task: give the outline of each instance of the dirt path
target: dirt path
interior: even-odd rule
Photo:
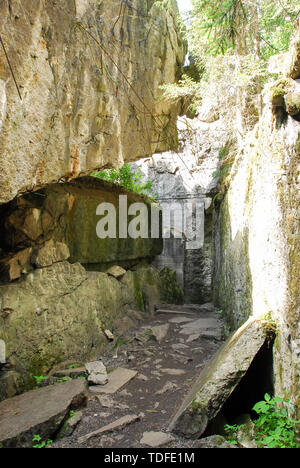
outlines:
[[[152,446],[150,441],[148,446],[142,438],[150,431],[167,433],[168,424],[194,380],[198,376],[205,364],[221,346],[223,325],[220,316],[211,304],[199,306],[176,306],[160,307],[160,311],[118,341],[120,345],[116,350],[113,346],[101,357],[109,372],[119,367],[136,371],[136,375],[125,385],[115,393],[107,395],[100,393],[95,394],[91,386],[88,407],[83,410],[81,421],[70,437],[65,437],[52,446],[60,448],[92,447],[115,448],[134,448]],[[88,434],[112,423],[123,417],[135,415],[138,419],[123,427],[94,436],[84,442],[82,438]],[[164,435],[158,434],[159,445],[163,447],[193,447],[193,442],[183,440],[172,434],[173,440],[164,442]]]

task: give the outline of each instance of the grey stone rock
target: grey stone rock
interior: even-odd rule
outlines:
[[[51,439],[57,432],[71,409],[76,409],[86,404],[87,398],[86,383],[82,380],[71,381],[31,391],[4,401],[0,403],[0,445],[9,448],[15,447],[24,448],[32,446],[32,439],[35,434],[39,434],[43,440]]]
[[[67,420],[63,427],[58,436],[58,440],[64,437],[68,437],[72,435],[76,428],[78,426],[82,419],[83,415],[82,411],[78,411],[71,417]]]
[[[223,437],[219,435],[215,435],[201,439],[195,444],[195,448],[237,448],[236,446],[231,444]]]
[[[102,361],[96,361],[89,363],[85,364],[85,367],[88,373],[88,382],[95,385],[105,385],[108,381],[107,371]]]
[[[102,396],[97,395],[97,398],[100,404],[105,408],[110,408],[114,407],[115,403],[111,398],[106,395],[100,395]]]
[[[117,266],[113,266],[107,270],[107,274],[112,276],[116,278],[116,279],[120,279],[121,278],[126,274],[126,270],[125,269],[121,267],[116,265]]]
[[[110,330],[106,329],[105,331],[104,329],[104,333],[107,338],[111,341],[115,340],[114,339],[114,336],[112,332]]]
[[[104,433],[111,432],[117,430],[119,430],[128,425],[133,423],[141,418],[141,415],[127,415],[115,421],[114,422],[103,427],[84,436],[78,438],[78,442],[80,443],[84,443],[90,439],[91,438]]]
[[[57,262],[66,260],[70,257],[70,253],[69,249],[67,245],[61,242],[56,242],[51,239],[42,246],[41,248],[34,250],[31,259],[31,263],[37,267],[44,267],[49,266]]]
[[[163,341],[166,337],[168,333],[170,325],[167,323],[165,324],[151,327],[151,331],[153,335],[159,343]]]
[[[211,362],[210,361],[185,399],[170,424],[170,430],[191,438],[198,438],[204,433],[209,421],[214,418],[247,371],[256,355],[263,345],[266,338],[266,333],[260,322],[254,319],[249,319],[224,345]]]
[[[156,447],[160,447],[174,440],[174,438],[171,434],[167,434],[163,432],[159,432],[149,431],[151,432],[147,432],[143,433],[143,436],[141,440],[140,439],[140,444],[145,445],[156,448]]]
[[[116,409],[125,410],[129,409],[128,405],[122,404],[115,401],[106,395],[96,395],[96,397],[101,405],[102,406],[105,408],[112,408]]]
[[[99,393],[110,394],[114,394],[131,380],[137,375],[137,371],[132,370],[123,368],[117,368],[117,369],[108,374],[108,383],[102,386],[94,386],[90,387],[90,391],[95,394]]]
[[[254,423],[250,420],[245,424],[243,424],[240,428],[237,433],[237,440],[240,445],[245,448],[258,448],[255,439],[255,427]]]
[[[167,382],[160,390],[156,391],[155,395],[162,395],[170,391],[174,391],[178,389],[177,385],[175,383],[171,382]]]
[[[207,318],[200,318],[195,321],[187,323],[182,325],[180,333],[185,335],[189,335],[189,336],[198,334],[204,336],[210,337],[214,337],[221,340],[222,335],[222,331],[223,327],[221,322],[218,318],[214,317],[209,317]]]

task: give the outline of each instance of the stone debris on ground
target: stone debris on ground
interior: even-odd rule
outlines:
[[[155,326],[151,327],[151,330],[152,334],[159,343],[161,343],[166,337],[169,329],[169,325],[167,322],[166,324],[160,325]]]
[[[174,440],[174,438],[171,434],[167,434],[162,432],[157,432],[152,431],[148,432],[145,432],[140,442],[142,446],[143,445],[146,445],[150,447],[156,448],[169,443],[170,442]]]
[[[56,421],[55,432],[61,434],[59,439],[52,444],[56,448],[73,448],[104,447],[108,448],[153,447],[170,447],[191,448],[199,446],[226,445],[225,439],[209,439],[203,441],[191,440],[180,434],[169,430],[169,426],[184,398],[192,389],[195,382],[195,374],[200,374],[205,364],[220,350],[223,324],[216,310],[212,312],[210,306],[165,306],[170,310],[174,310],[180,314],[156,314],[145,319],[138,329],[133,329],[124,335],[116,357],[113,343],[109,344],[106,352],[96,361],[87,364],[83,370],[103,377],[107,371],[107,383],[100,385],[90,385],[88,389],[89,395],[87,406],[81,415],[76,417],[73,425],[72,418],[68,421],[67,414],[71,407],[69,400],[64,393],[65,409]],[[189,340],[190,334],[179,334],[182,329],[190,324],[196,322],[198,337],[194,342]],[[149,331],[157,333],[157,338],[145,340],[142,346],[135,336],[142,336]],[[208,337],[206,333],[211,320],[215,321],[216,328],[214,337]],[[84,380],[75,377],[72,381],[66,383],[71,386],[84,385]],[[59,386],[55,385],[41,389],[47,392]],[[29,447],[33,428],[26,440]],[[13,418],[12,427],[20,426]],[[52,411],[50,417],[50,426],[52,431]],[[43,433],[49,438],[49,429]],[[68,425],[64,425],[67,419]]]
[[[197,379],[193,387],[174,416],[170,424],[169,429],[184,436],[198,438],[204,433],[209,423],[217,415],[228,398],[234,390],[248,370],[252,362],[266,341],[266,331],[259,320],[251,318],[230,337]]]
[[[90,384],[97,385],[105,385],[108,381],[107,371],[102,361],[95,361],[93,362],[87,363],[86,362],[85,367],[88,373],[88,381]]]
[[[126,415],[111,423],[103,427],[84,436],[80,437],[79,436],[78,442],[81,443],[85,442],[91,438],[103,433],[107,432],[111,432],[122,428],[140,419],[142,415]]]
[[[137,375],[137,371],[132,370],[120,367],[111,372],[108,376],[108,381],[105,385],[101,386],[92,386],[89,390],[94,393],[115,394],[119,390]]]
[[[114,340],[114,336],[112,332],[110,330],[106,329],[105,331],[104,329],[104,333],[107,338],[112,341]]]
[[[0,446],[8,448],[27,448],[32,447],[32,439],[35,434],[39,434],[43,440],[51,439],[58,431],[70,412],[85,405],[87,401],[87,392],[85,380],[79,379],[74,380],[30,391],[18,396],[5,400],[0,403]]]

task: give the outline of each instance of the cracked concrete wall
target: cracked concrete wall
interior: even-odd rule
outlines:
[[[66,184],[53,184],[43,190],[20,197],[6,205],[0,206],[0,281],[10,281],[15,280],[37,267],[44,267],[49,266],[57,261],[68,260],[72,263],[78,262],[87,266],[88,269],[95,271],[106,271],[110,264],[118,264],[129,268],[144,261],[149,262],[162,251],[163,243],[161,238],[151,238],[153,204],[147,199],[115,185],[105,182],[93,177],[83,177]],[[148,212],[148,238],[133,238],[129,236],[125,238],[119,238],[119,223],[121,218],[126,219],[128,211],[134,203],[143,203]],[[104,203],[110,203],[115,215],[115,238],[106,237],[101,239],[97,233],[97,223],[104,217],[97,214],[97,208]],[[120,196],[125,207],[121,210]]]
[[[184,291],[186,303],[203,303],[211,300],[212,261],[212,200],[217,192],[218,179],[215,175],[220,163],[219,153],[226,144],[228,137],[226,122],[221,118],[214,107],[214,103],[209,102],[209,107],[206,102],[198,110],[196,118],[179,117],[177,125],[179,132],[179,147],[177,151],[170,151],[130,164],[135,169],[140,169],[144,180],[150,179],[153,183],[153,191],[161,205],[163,210],[174,206],[174,221],[176,217],[176,208],[179,212],[179,222],[173,225],[175,231],[184,232],[180,239],[173,238],[164,240],[164,252],[156,258],[154,264],[160,267],[165,265],[174,269],[177,273],[178,280]],[[196,231],[201,245],[194,249],[186,239],[191,235],[190,228],[193,224],[189,218],[187,223],[183,223],[182,213],[187,214],[186,209],[189,203],[194,203],[194,214],[196,203],[198,208],[198,225]]]
[[[300,57],[300,29],[291,51],[287,54],[285,67],[279,61],[279,68],[282,73],[279,82],[268,84],[264,92],[264,109],[260,119],[234,163],[227,184],[228,189],[215,218],[214,261],[214,298],[219,307],[223,309],[233,328],[238,328],[249,316],[262,317],[276,321],[278,329],[274,347],[274,373],[276,393],[289,395],[299,418],[300,360],[299,320],[300,316],[299,275],[300,270],[299,239],[299,217],[300,195],[299,191],[300,147],[300,108],[298,116],[293,113],[289,114],[288,106],[276,100],[276,90],[281,81],[289,83],[291,79],[300,79],[299,65]],[[295,81],[294,89],[298,86]]]
[[[103,330],[109,329],[118,337],[129,328],[137,324],[137,320],[142,318],[142,313],[150,313],[155,302],[161,303],[163,294],[161,284],[162,280],[158,271],[150,267],[141,268],[134,272],[128,270],[119,280],[105,273],[88,272],[78,263],[72,265],[64,260],[49,267],[37,269],[19,280],[8,285],[0,285],[0,339],[6,343],[6,359],[14,373],[8,375],[14,382],[6,382],[6,375],[0,372],[0,400],[34,385],[33,375],[46,375],[54,365],[69,360],[84,362],[98,358],[108,342]]]

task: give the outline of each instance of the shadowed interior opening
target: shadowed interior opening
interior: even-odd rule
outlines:
[[[274,396],[273,367],[273,341],[266,340],[266,341],[254,359],[247,372],[239,384],[232,393],[223,406],[221,411],[210,423],[203,437],[214,434],[224,434],[224,424],[240,424],[241,417],[246,414],[250,415],[253,420],[257,415],[252,409],[256,403],[263,400],[266,393]]]

